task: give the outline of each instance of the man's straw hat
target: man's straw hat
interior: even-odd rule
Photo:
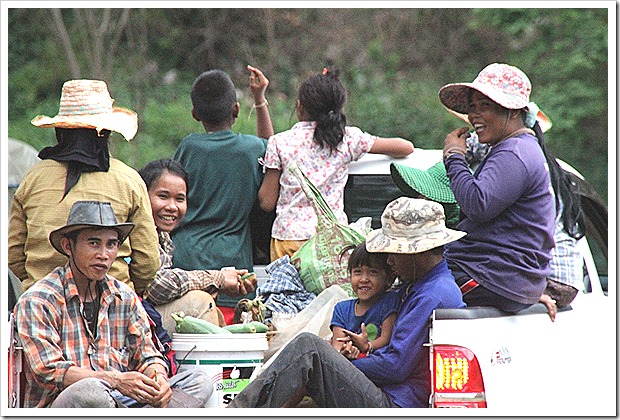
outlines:
[[[106,83],[98,80],[82,80],[69,80],[63,84],[58,115],[53,118],[41,115],[36,116],[31,122],[35,126],[42,128],[56,127],[61,128],[86,128],[95,129],[99,132],[104,129],[120,133],[128,142],[135,136],[138,126],[136,113],[128,109],[113,106],[114,101],[109,94]]]

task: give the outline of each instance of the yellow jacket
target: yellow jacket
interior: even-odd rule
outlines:
[[[48,238],[50,232],[66,224],[70,209],[74,202],[82,200],[93,200],[111,202],[118,222],[134,222],[136,226],[127,240],[121,246],[109,274],[134,288],[138,293],[142,292],[153,279],[160,265],[157,234],[146,187],[141,177],[136,171],[115,158],[110,158],[110,168],[108,172],[97,172],[83,173],[77,183],[62,201],[66,175],[66,164],[48,159],[43,160],[34,166],[23,179],[15,194],[10,215],[8,251],[9,268],[21,279],[24,290],[53,271],[56,267],[65,265],[68,259],[52,247]]]

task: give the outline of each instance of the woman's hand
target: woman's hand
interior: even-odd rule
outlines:
[[[469,128],[467,127],[463,127],[453,131],[447,135],[444,141],[444,146],[443,151],[444,157],[450,154],[454,153],[458,153],[464,156],[466,155],[466,139],[468,134]]]
[[[550,295],[542,294],[541,299],[540,297],[539,302],[544,303],[547,308],[549,316],[552,322],[554,322],[556,314],[557,314],[557,308],[556,301],[549,296]]]
[[[257,279],[254,275],[251,279],[241,279],[241,276],[249,271],[245,269],[239,270],[226,269],[221,271],[224,275],[224,281],[220,287],[220,291],[230,296],[244,296],[254,291],[257,283]]]

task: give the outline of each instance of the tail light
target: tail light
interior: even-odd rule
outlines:
[[[454,408],[458,407],[473,408],[487,408],[483,379],[478,361],[472,350],[463,347],[446,345],[433,345],[430,356],[434,359],[432,365],[432,378],[433,394],[431,398],[431,406],[437,408]]]

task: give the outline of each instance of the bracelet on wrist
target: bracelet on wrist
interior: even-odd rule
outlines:
[[[372,341],[368,341],[368,348],[366,352],[367,354],[371,354],[374,350],[374,348],[371,342]]]
[[[262,108],[269,105],[268,101],[265,99],[262,103],[253,105],[253,109],[257,109]]]
[[[449,147],[443,151],[443,155],[444,159],[448,157],[453,154],[458,154],[463,156],[464,158],[466,155],[466,148],[462,146],[458,145],[454,145]]]

